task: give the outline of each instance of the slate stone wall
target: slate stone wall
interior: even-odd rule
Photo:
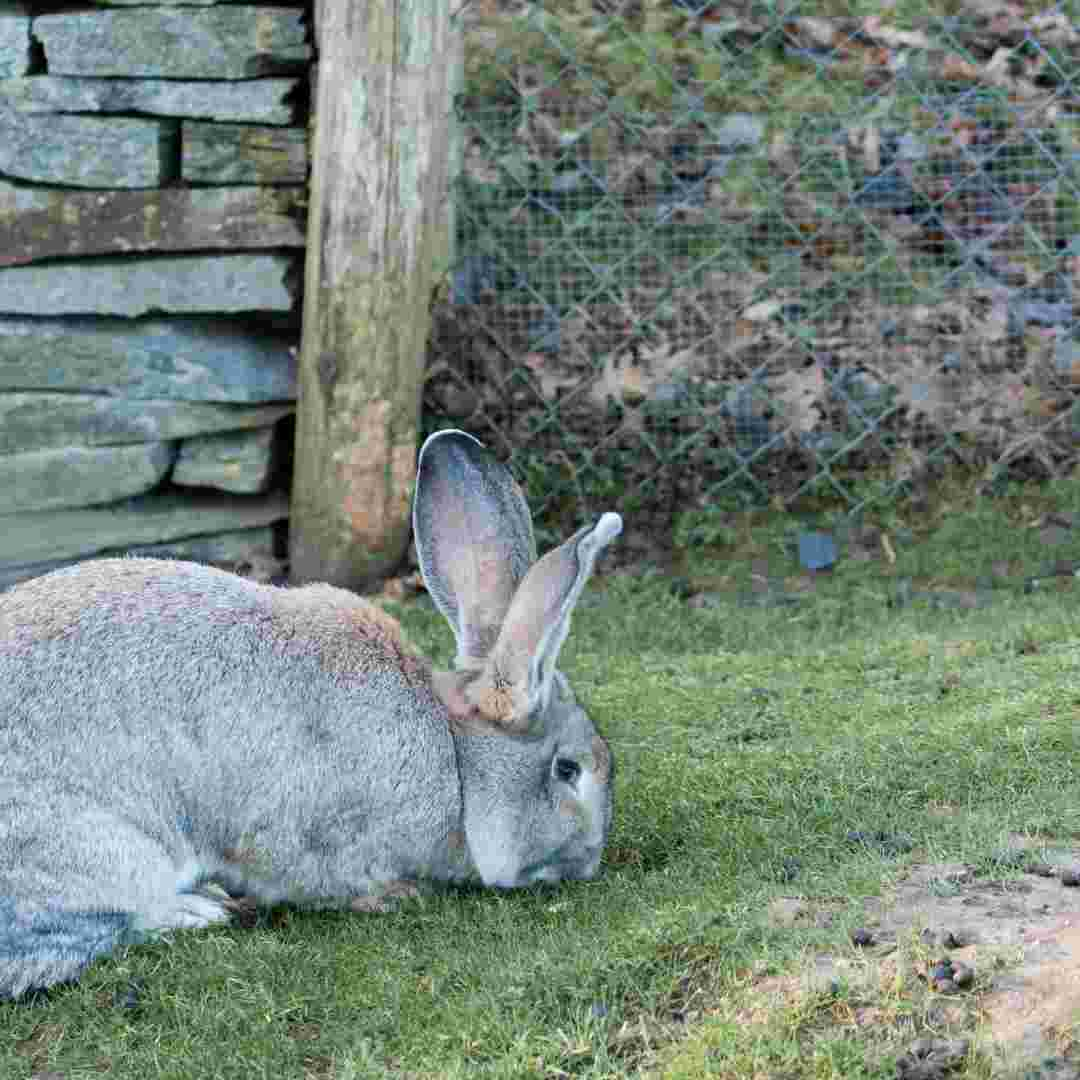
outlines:
[[[307,82],[312,55],[304,9],[201,2],[154,6],[124,2],[66,11],[0,0],[0,588],[57,565],[117,550],[162,553],[231,564],[272,557],[288,507],[284,488],[295,394],[307,174]]]

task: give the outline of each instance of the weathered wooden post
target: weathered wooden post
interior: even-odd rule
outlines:
[[[460,55],[453,36],[449,0],[316,0],[316,37],[319,59],[314,99],[314,129],[291,525],[291,576],[294,581],[322,580],[354,588],[369,585],[396,566],[407,545],[430,297],[435,276],[445,269],[448,168],[455,65]]]

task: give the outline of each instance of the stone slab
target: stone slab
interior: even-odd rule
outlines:
[[[18,512],[89,506],[107,503],[145,493],[157,486],[173,464],[177,449],[173,444],[160,442],[125,446],[89,448],[71,447],[0,456],[0,515]]]
[[[0,393],[0,454],[12,454],[74,446],[86,447],[172,440],[206,434],[268,426],[294,411],[291,405],[250,406],[133,399],[95,395],[42,392]]]
[[[163,544],[135,545],[125,550],[129,554],[150,557],[173,558],[221,565],[246,561],[255,556],[272,557],[274,549],[274,530],[272,526],[259,528],[238,530],[208,536],[199,536]]]
[[[307,180],[308,167],[307,128],[282,128],[260,125],[183,122],[181,137],[181,175],[183,180],[193,183],[303,184]]]
[[[43,46],[49,73],[55,75],[154,77],[177,79],[247,79],[302,71],[312,57],[302,9],[247,6],[230,6],[201,10],[148,7],[130,11],[102,11],[45,15],[34,18],[31,31]]]
[[[288,497],[282,492],[256,496],[240,496],[215,493],[185,494],[149,494],[107,507],[45,511],[0,516],[0,567],[43,563],[88,557],[106,551],[129,549],[137,545],[158,544],[193,537],[270,525],[288,516]]]
[[[155,0],[155,6],[189,6],[206,7],[221,2],[221,0]],[[118,8],[144,6],[146,0],[93,0],[94,6],[100,8]]]
[[[89,187],[153,188],[176,178],[171,173],[172,147],[178,137],[177,121],[56,115],[29,115],[0,107],[0,171],[8,176],[39,182]]]
[[[246,563],[260,563],[273,559],[274,543],[274,527],[269,526],[218,533],[214,535],[194,537],[162,544],[141,544],[96,552],[92,557],[128,555],[182,559],[231,568]],[[0,591],[14,584],[83,560],[76,558],[41,562],[14,564],[0,564]]]
[[[0,266],[16,265],[48,258],[152,251],[157,252],[251,248],[299,248],[304,245],[306,221],[306,188],[276,187],[169,188],[154,190],[79,191],[16,185],[0,179]]]
[[[172,477],[173,483],[183,486],[206,487],[243,494],[255,494],[269,489],[274,465],[274,428],[264,428],[250,431],[233,432],[184,440],[181,444]]]
[[[287,99],[296,92],[300,80],[295,78],[270,78],[240,81],[222,81],[124,80],[40,75],[24,78],[0,78],[0,109],[27,114],[76,113],[144,113],[153,115],[218,121],[286,125],[294,122],[294,109]],[[0,57],[2,53],[3,17],[0,13]]]
[[[24,75],[30,67],[30,18],[22,4],[0,2],[0,78],[5,78]]]
[[[131,320],[76,318],[63,319],[0,318],[0,391],[54,391],[100,393],[130,398],[223,403],[250,403],[294,401],[297,393],[297,350],[294,342],[233,321],[208,318]]]
[[[93,314],[135,316],[159,312],[189,314],[264,310],[290,311],[294,300],[285,279],[294,262],[290,256],[262,254],[222,254],[101,261],[89,260],[77,263],[17,266],[0,269],[0,313],[27,315]]]

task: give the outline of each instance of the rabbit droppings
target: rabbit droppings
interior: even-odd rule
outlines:
[[[444,431],[429,437],[420,453],[412,522],[422,571],[430,595],[453,629],[458,651],[453,671],[434,671],[380,608],[328,584],[278,589],[193,563],[136,558],[94,560],[25,582],[0,598],[0,999],[75,978],[95,958],[156,931],[210,925],[229,918],[229,902],[199,890],[208,881],[267,905],[284,901],[359,909],[410,889],[415,881],[478,881],[503,888],[596,875],[610,821],[613,756],[555,665],[574,607],[600,553],[622,530],[619,515],[607,513],[537,561],[531,519],[523,494],[508,471],[466,432]]]

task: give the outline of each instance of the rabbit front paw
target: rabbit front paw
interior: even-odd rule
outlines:
[[[231,913],[222,902],[198,893],[184,893],[177,895],[171,908],[157,914],[147,929],[198,929],[221,923],[228,922],[231,918]]]

